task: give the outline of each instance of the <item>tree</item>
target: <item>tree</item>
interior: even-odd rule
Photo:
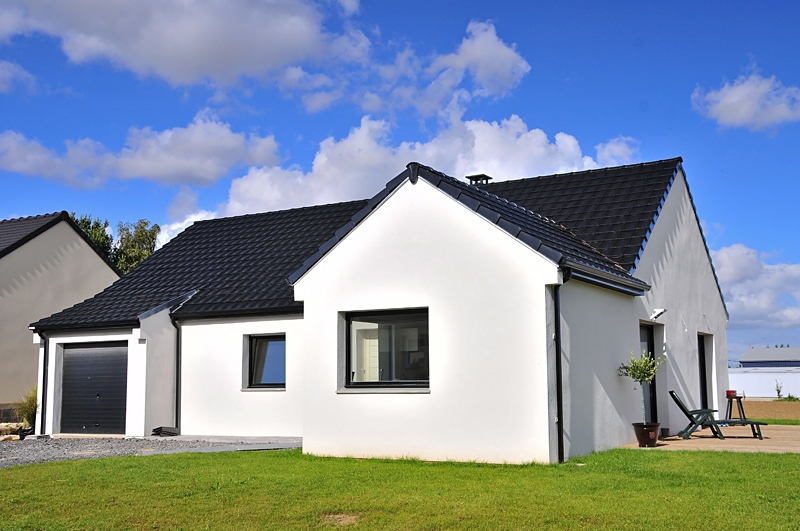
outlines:
[[[157,237],[160,232],[160,225],[152,224],[146,219],[140,219],[136,224],[119,222],[117,230],[117,241],[111,253],[111,260],[123,273],[127,273],[137,265],[151,255],[154,251]]]
[[[83,231],[89,238],[106,256],[110,256],[113,246],[113,236],[107,230],[109,223],[107,219],[102,221],[98,218],[93,218],[89,215],[82,214],[78,218],[75,212],[71,212],[70,217]]]
[[[97,246],[122,273],[128,272],[154,252],[157,237],[160,232],[160,225],[152,224],[146,219],[141,219],[135,223],[118,222],[116,241],[107,231],[109,224],[108,220],[102,220],[83,214],[78,216],[73,212],[69,216],[87,235],[92,242]]]

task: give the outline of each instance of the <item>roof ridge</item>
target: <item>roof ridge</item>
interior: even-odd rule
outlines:
[[[623,266],[603,253],[590,243],[576,234],[571,230],[562,224],[539,213],[526,208],[512,201],[482,189],[474,185],[462,182],[456,178],[447,175],[441,172],[435,172],[446,178],[450,179],[468,187],[470,189],[486,195],[497,200],[504,202],[512,207],[525,213],[536,217],[547,223],[549,223],[561,230],[567,233],[590,248],[594,251],[608,260],[626,274],[630,274]]]
[[[226,216],[195,221],[193,224],[201,224],[211,222],[219,222],[225,220],[241,219],[251,217],[263,216],[273,214],[278,214],[296,212],[304,210],[311,210],[319,208],[337,206],[349,205],[366,202],[368,199],[359,199],[355,200],[321,204],[317,205],[309,205],[280,210],[274,210],[235,215],[233,216]]]
[[[658,161],[645,162],[616,166],[609,166],[598,168],[568,172],[548,174],[544,175],[538,175],[516,179],[511,179],[495,183],[491,183],[487,186],[499,185],[497,184],[523,181],[533,179],[541,179],[562,177],[595,173],[600,173],[605,171],[625,169],[631,169],[660,164],[671,163],[680,163],[684,161],[680,156],[674,158],[658,160]]]
[[[59,216],[67,211],[58,211],[52,213],[33,215],[35,216],[27,216],[0,220],[0,224],[5,223],[16,222],[21,221],[38,219],[42,218]]]

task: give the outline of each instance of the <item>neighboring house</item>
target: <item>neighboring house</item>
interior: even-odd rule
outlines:
[[[730,387],[747,396],[777,398],[777,391],[776,387],[780,387],[783,396],[793,395],[800,396],[800,348],[794,347],[787,348],[753,348],[747,351],[739,360],[742,367],[729,369],[730,379]]]
[[[74,305],[92,296],[119,278],[119,272],[72,221],[66,212],[0,221],[0,409],[6,409],[37,383],[38,345],[32,343],[28,327],[31,322]]]
[[[800,368],[800,348],[796,347],[790,347],[786,348],[752,348],[742,355],[739,362],[743,368],[760,368],[795,367]]]
[[[670,357],[648,390],[647,415],[674,432],[686,424],[666,393],[675,388],[691,407],[719,407],[727,385],[726,311],[679,159],[500,183],[470,185],[413,162],[371,200],[197,222],[151,256],[148,261],[93,298],[31,325],[44,337],[40,349],[44,406],[37,423],[37,433],[88,432],[144,436],[157,426],[178,426],[182,434],[302,436],[304,451],[320,455],[416,457],[497,462],[550,462],[634,442],[631,423],[642,420],[642,392],[616,373],[619,365],[643,350]],[[74,384],[74,376],[105,385],[101,391]],[[81,393],[96,398],[91,409],[80,406]]]

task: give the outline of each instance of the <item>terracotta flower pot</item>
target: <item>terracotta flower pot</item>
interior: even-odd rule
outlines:
[[[655,447],[657,444],[660,427],[660,423],[632,423],[640,447]]]

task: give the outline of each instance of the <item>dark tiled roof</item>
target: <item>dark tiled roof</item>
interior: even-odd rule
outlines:
[[[108,258],[91,240],[70,217],[66,210],[62,212],[0,221],[0,258],[10,253],[61,222],[67,223],[118,276],[122,275],[118,268],[112,264]]]
[[[480,185],[482,189],[507,199],[558,222],[630,272],[635,268],[644,243],[650,234],[682,159],[675,158],[655,162],[538,177]]]
[[[0,257],[5,256],[25,243],[61,221],[63,213],[54,213],[29,217],[9,219],[0,221]]]
[[[365,208],[354,216],[350,223],[343,227],[296,271],[288,279],[293,283],[298,279],[377,206],[401,183],[408,177],[414,184],[418,178],[424,179],[480,215],[557,263],[569,262],[603,274],[625,284],[634,291],[642,291],[650,288],[647,284],[633,277],[624,269],[556,222],[502,198],[422,165],[410,163],[408,169],[387,184],[384,190],[371,199]]]
[[[366,200],[196,222],[141,264],[95,297],[33,324],[38,329],[136,327],[141,313],[197,290],[195,294],[172,312],[175,317],[214,316],[302,312],[302,303],[294,300],[293,289],[286,281],[287,276],[296,269],[358,211],[366,205]]]

